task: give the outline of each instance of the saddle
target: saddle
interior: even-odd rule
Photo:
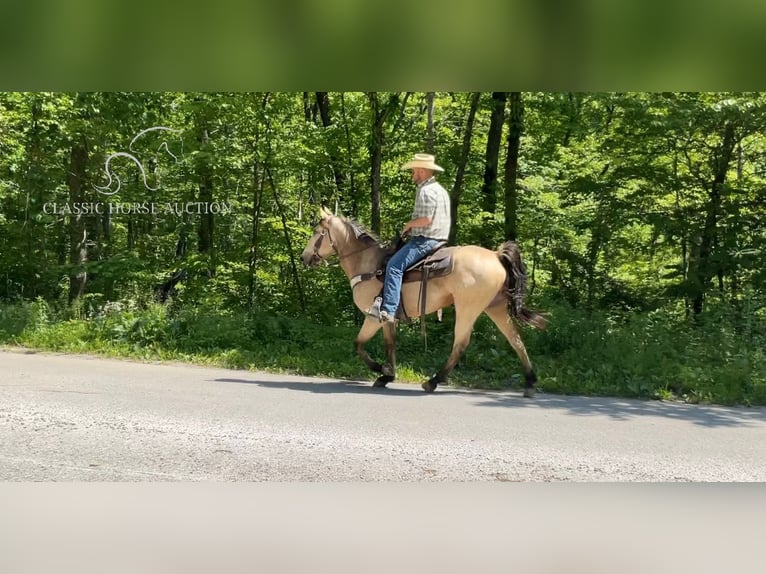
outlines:
[[[407,268],[403,276],[402,283],[421,282],[419,298],[419,306],[421,318],[421,325],[425,328],[424,316],[426,307],[428,280],[449,275],[453,269],[453,255],[457,247],[446,247],[446,240],[437,245],[433,251],[424,258]],[[395,249],[391,254],[385,257],[379,269],[373,273],[367,273],[355,276],[351,281],[352,288],[359,283],[377,277],[382,283],[384,279],[387,262],[396,251]],[[405,313],[401,300],[397,312],[397,318],[403,321],[410,322],[411,318]],[[401,242],[397,247],[401,247]]]
[[[452,258],[455,247],[445,247],[446,242],[442,242],[428,255],[405,270],[403,278],[403,283],[419,281],[424,281],[429,278],[445,276],[451,274],[453,265]]]
[[[429,279],[446,276],[453,271],[453,255],[456,247],[446,247],[446,241],[437,245],[433,251],[424,258],[407,268],[403,276],[402,284],[407,283],[420,282],[419,305],[422,330],[425,331],[425,314],[427,298],[427,289]],[[408,322],[412,321],[406,313],[401,300],[397,312],[397,319]],[[388,258],[383,262],[380,279],[384,278],[386,265]]]
[[[440,277],[448,275],[452,272],[453,265],[452,258],[456,247],[445,247],[446,242],[442,242],[427,256],[409,267],[405,271],[402,282],[405,283],[413,282],[435,277]],[[351,279],[351,288],[355,287],[358,283],[376,278],[383,282],[388,261],[393,255],[395,250],[384,258],[379,269],[374,272],[359,274]]]

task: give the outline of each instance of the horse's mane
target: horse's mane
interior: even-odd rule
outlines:
[[[351,219],[344,218],[343,221],[351,230],[356,238],[368,244],[374,244],[384,249],[385,245],[376,234],[370,231],[361,223],[355,219],[351,218]]]

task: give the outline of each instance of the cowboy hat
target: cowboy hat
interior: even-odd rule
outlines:
[[[443,168],[435,164],[435,156],[430,154],[415,154],[412,160],[404,164],[401,169],[404,170],[416,168],[421,168],[433,171],[444,172]]]

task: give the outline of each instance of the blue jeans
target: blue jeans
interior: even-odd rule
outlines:
[[[440,242],[437,240],[419,236],[412,238],[398,251],[393,255],[387,264],[381,309],[392,316],[396,313],[400,300],[402,281],[404,272],[407,268],[426,257]]]

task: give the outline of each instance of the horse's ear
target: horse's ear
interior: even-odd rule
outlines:
[[[324,219],[332,216],[332,214],[325,206],[321,206],[319,214],[320,218]]]

